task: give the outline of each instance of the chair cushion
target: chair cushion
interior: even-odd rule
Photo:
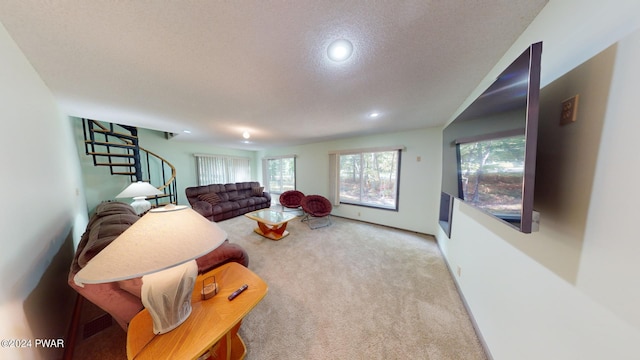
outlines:
[[[206,194],[202,194],[198,195],[198,199],[202,201],[205,201],[211,203],[212,205],[216,205],[218,203],[222,201],[218,194],[216,193],[208,193]]]
[[[318,195],[308,195],[303,198],[301,205],[304,211],[309,214],[315,217],[319,217],[326,216],[330,214],[332,210],[332,206],[330,201],[326,198],[322,196]]]
[[[115,202],[100,204],[96,209],[96,214],[92,217],[87,229],[83,235],[83,240],[78,246],[75,264],[80,268],[84,267],[92,258],[107,246],[123,232],[140,218],[133,210],[129,204]]]
[[[302,192],[295,190],[289,190],[284,192],[280,195],[279,200],[280,204],[288,208],[297,208],[301,206],[302,200],[306,197]]]

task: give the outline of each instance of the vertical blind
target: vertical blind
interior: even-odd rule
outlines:
[[[250,158],[234,157],[219,155],[195,154],[197,170],[198,185],[221,184],[240,182],[250,181],[251,177]]]

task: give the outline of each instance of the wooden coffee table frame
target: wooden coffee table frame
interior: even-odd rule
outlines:
[[[297,216],[292,214],[268,209],[263,209],[245,214],[245,216],[257,222],[258,227],[254,229],[254,232],[272,240],[279,240],[290,234],[286,229],[289,221],[296,218]],[[267,218],[258,216],[267,212],[271,215]]]
[[[246,347],[238,332],[242,320],[265,296],[268,288],[265,282],[253,272],[238,263],[232,262],[198,276],[192,296],[192,313],[182,325],[164,334],[157,335],[153,333],[151,317],[146,309],[137,314],[130,323],[127,334],[127,359],[196,359],[208,352],[216,359],[243,359],[246,353]],[[219,286],[219,293],[208,300],[201,300],[202,280],[215,275]],[[248,284],[248,288],[231,302],[227,297],[244,284]]]

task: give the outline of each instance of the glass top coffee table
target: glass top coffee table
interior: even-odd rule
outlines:
[[[296,215],[290,213],[286,213],[269,209],[263,209],[245,214],[245,216],[253,220],[257,221],[258,227],[254,229],[255,232],[263,236],[273,240],[279,240],[288,235],[289,233],[286,228],[289,221],[297,217]]]

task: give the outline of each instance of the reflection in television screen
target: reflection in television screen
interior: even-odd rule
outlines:
[[[462,191],[462,199],[506,221],[519,219],[522,208],[522,195],[521,191],[524,173],[525,138],[523,134],[518,136],[459,144],[459,152],[460,156],[459,187]]]

